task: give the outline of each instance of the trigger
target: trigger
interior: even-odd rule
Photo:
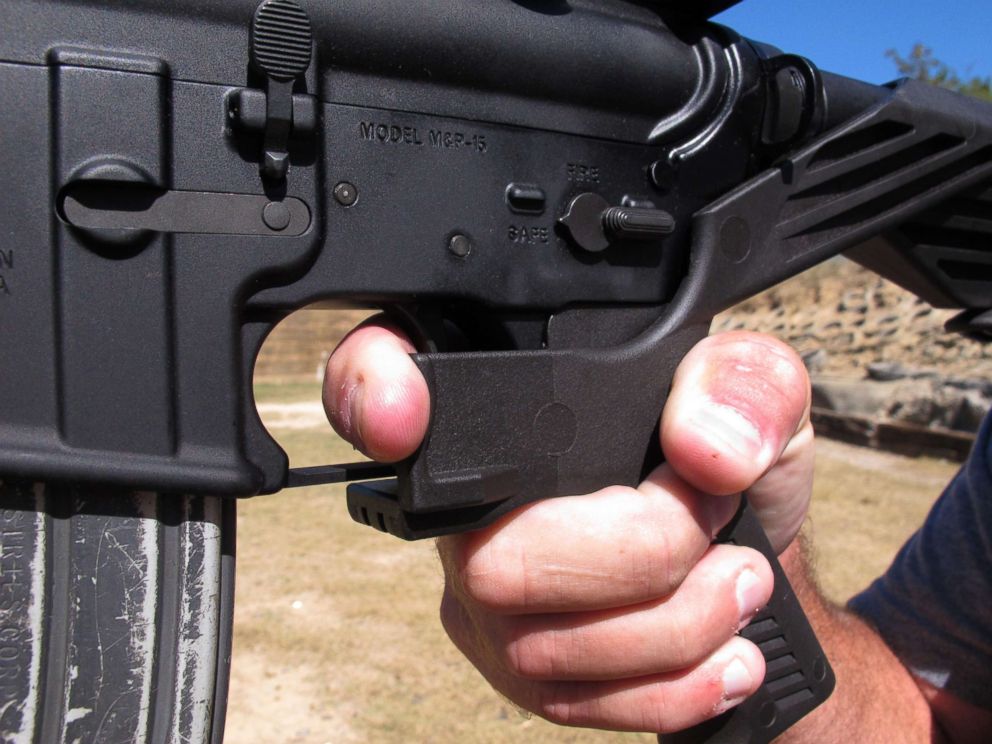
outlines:
[[[383,308],[386,317],[400,329],[408,338],[414,346],[418,353],[435,353],[448,350],[449,345],[442,315],[438,309],[425,306],[395,305],[389,305]]]

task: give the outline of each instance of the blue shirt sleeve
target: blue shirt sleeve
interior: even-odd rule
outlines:
[[[900,659],[917,676],[967,702],[986,709],[992,709],[992,470],[992,413],[985,418],[970,457],[932,509],[921,529],[905,544],[886,573],[849,603],[850,608],[874,626]]]

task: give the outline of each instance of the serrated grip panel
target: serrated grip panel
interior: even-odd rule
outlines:
[[[664,744],[767,744],[825,701],[833,691],[835,680],[833,672],[809,622],[757,518],[744,500],[740,511],[717,541],[758,549],[770,561],[776,586],[769,604],[740,634],[755,643],[762,652],[766,663],[765,679],[757,692],[738,707],[710,721],[678,734],[658,738]]]

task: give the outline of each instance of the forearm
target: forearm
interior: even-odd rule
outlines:
[[[911,674],[874,631],[855,615],[832,605],[822,597],[814,582],[808,560],[798,538],[779,558],[833,666],[838,680],[836,690],[829,700],[779,739],[782,744],[795,744],[854,741],[870,744],[942,742],[947,740],[936,723],[930,701]]]

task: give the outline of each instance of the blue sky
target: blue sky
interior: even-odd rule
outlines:
[[[885,55],[886,50],[894,48],[905,56],[915,42],[922,42],[932,48],[936,57],[955,69],[962,78],[992,75],[992,0],[840,0],[746,0],[714,19],[733,28],[745,36],[772,44],[785,51],[807,56],[822,69],[876,83],[886,82],[898,76],[895,66]]]

